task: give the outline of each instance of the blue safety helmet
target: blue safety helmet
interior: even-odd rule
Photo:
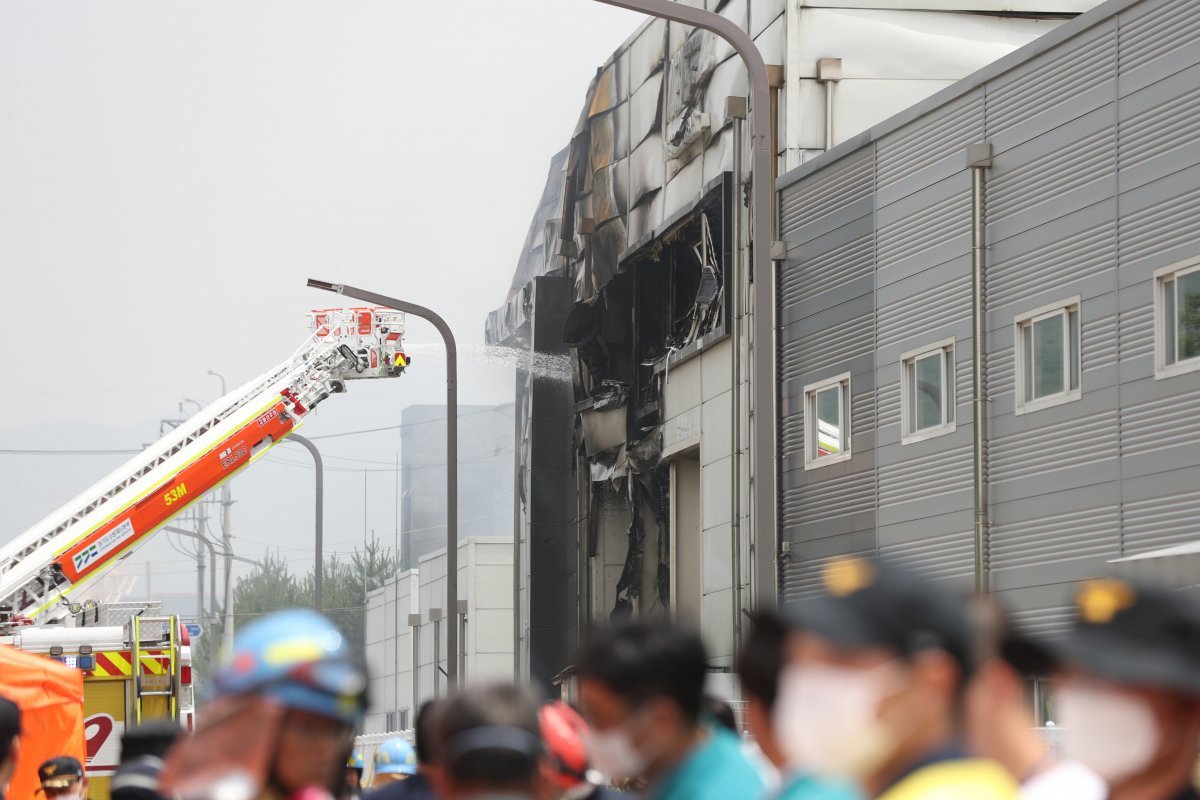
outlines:
[[[348,769],[356,769],[360,771],[365,770],[365,761],[362,752],[358,750],[355,750],[348,759],[346,765]]]
[[[414,775],[417,771],[417,760],[414,748],[404,739],[400,737],[391,737],[380,744],[374,755],[374,774],[395,774]]]
[[[367,675],[364,668],[352,659],[344,637],[328,619],[312,611],[290,610],[270,614],[250,624],[237,635],[232,652],[225,654],[213,680],[218,696],[254,694],[267,696],[289,708],[301,709],[326,716],[355,727],[361,721],[366,705]]]

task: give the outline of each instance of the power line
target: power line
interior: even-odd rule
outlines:
[[[0,455],[125,455],[142,453],[145,449],[53,449],[37,448],[31,449],[9,448],[0,450]],[[355,430],[323,435],[309,436],[313,440],[339,438],[357,435],[410,428],[441,422],[445,423],[445,416],[413,422],[375,428]],[[511,403],[459,414],[460,419],[499,411],[503,412]]]

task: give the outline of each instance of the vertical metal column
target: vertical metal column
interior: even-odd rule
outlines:
[[[972,356],[973,394],[974,562],[976,592],[988,592],[987,539],[989,522],[986,465],[987,426],[986,385],[986,270],[985,172],[992,165],[992,146],[988,142],[969,145],[967,152],[967,164],[972,173],[972,220],[973,258],[972,281],[973,352]]]

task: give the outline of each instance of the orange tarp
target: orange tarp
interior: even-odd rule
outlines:
[[[37,768],[44,760],[61,755],[71,755],[84,764],[86,758],[83,718],[83,676],[80,671],[69,668],[44,657],[28,654],[0,644],[0,693],[19,705],[22,716],[22,728],[18,761],[7,794],[9,798],[33,798],[40,784],[37,777]]]

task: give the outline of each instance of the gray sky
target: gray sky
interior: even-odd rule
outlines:
[[[209,402],[220,386],[207,369],[222,371],[232,385],[264,371],[290,353],[305,336],[303,311],[337,301],[303,285],[314,276],[399,295],[442,311],[464,346],[481,344],[484,316],[502,302],[553,154],[567,143],[594,71],[640,22],[639,16],[584,0],[325,2],[161,2],[51,3],[11,0],[0,5],[0,266],[6,279],[10,378],[0,384],[0,448],[124,448],[150,442],[184,396]],[[253,556],[270,544],[294,547],[311,529],[311,477],[299,448],[259,464],[233,484],[242,551]],[[0,542],[14,535],[117,465],[124,456],[0,456]],[[411,373],[396,381],[351,387],[351,393],[325,404],[304,426],[309,436],[396,423],[404,405],[443,401],[443,360],[419,345]],[[327,524],[346,538],[362,534],[362,473],[332,473]],[[466,360],[462,403],[501,403],[513,399],[509,369]],[[334,440],[327,456],[391,461],[399,438],[395,434]],[[391,474],[369,474],[368,525],[391,535],[394,502]],[[166,580],[194,585],[183,557],[160,540],[145,550]],[[407,339],[414,345],[438,340],[431,328],[414,320]],[[284,551],[303,572],[312,564],[300,548]],[[347,469],[369,464],[333,460]]]

